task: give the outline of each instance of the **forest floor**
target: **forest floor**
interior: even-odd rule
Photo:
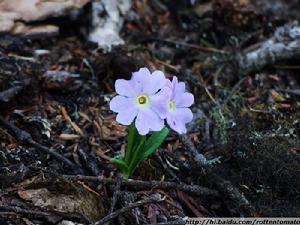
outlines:
[[[300,217],[300,119],[299,36],[299,1],[258,1],[252,0],[198,1],[193,5],[188,1],[134,1],[121,32],[125,44],[105,53],[86,41],[79,33],[80,22],[55,20],[62,30],[59,36],[29,39],[7,34],[0,37],[0,224],[28,225],[33,224],[183,224],[182,217],[283,217]],[[186,84],[195,97],[195,104],[191,107],[195,118],[188,128],[187,135],[179,136],[171,132],[166,142],[153,156],[143,163],[129,180],[124,180],[110,160],[125,148],[127,133],[127,128],[117,123],[108,103],[114,95],[114,81],[120,78],[129,79],[132,73],[141,67],[163,70],[168,77],[175,75]],[[46,54],[37,54],[40,49],[47,50]]]

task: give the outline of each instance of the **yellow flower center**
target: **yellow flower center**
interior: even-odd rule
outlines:
[[[142,95],[138,95],[136,101],[137,105],[139,105],[141,107],[147,107],[149,104],[149,97],[146,95],[140,94]]]
[[[147,102],[147,98],[145,96],[142,96],[138,97],[138,100],[139,104],[145,104]]]
[[[172,112],[174,111],[175,107],[175,102],[174,101],[170,101],[169,104],[169,111]]]

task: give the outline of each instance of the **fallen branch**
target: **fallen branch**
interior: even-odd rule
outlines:
[[[0,206],[0,210],[3,211],[8,212],[12,212],[17,214],[26,215],[33,215],[41,217],[44,217],[51,216],[51,213],[41,211],[29,210],[25,209],[15,206]]]
[[[4,102],[8,102],[14,97],[22,90],[31,83],[31,79],[27,78],[29,79],[25,79],[21,81],[20,82],[20,83],[4,91],[0,92],[0,101]]]
[[[278,27],[273,37],[261,44],[260,48],[257,49],[239,57],[238,56],[238,61],[240,72],[244,75],[260,70],[266,66],[271,65],[277,62],[284,60],[295,59],[300,58],[300,44],[299,35],[296,34],[300,32],[300,26],[287,25],[279,28]]]
[[[116,207],[117,200],[120,194],[121,182],[122,178],[120,174],[119,174],[117,178],[116,183],[113,188],[113,196],[111,202],[111,204],[109,212],[111,215],[114,211],[115,205]],[[109,225],[111,223],[109,222],[105,225]]]
[[[136,203],[132,203],[127,206],[123,207],[123,208],[112,213],[111,213],[95,223],[94,225],[103,225],[109,221],[119,216],[120,215],[125,213],[133,209],[143,205],[148,204],[160,202],[164,200],[165,199],[154,199],[151,198],[147,199],[135,202]]]
[[[26,216],[32,216],[40,218],[43,218],[55,215],[56,216],[60,216],[64,218],[70,218],[68,219],[75,218],[80,218],[82,217],[72,213],[66,213],[52,210],[48,211],[43,211],[30,209],[26,209],[16,206],[10,206],[0,205],[0,215],[12,215],[14,214]]]
[[[175,189],[183,191],[191,194],[197,196],[201,196],[220,197],[219,193],[218,191],[203,187],[196,185],[189,185],[180,183],[172,182],[150,181],[146,181],[127,179],[129,180],[122,179],[120,182],[121,186],[125,186],[132,189],[136,190],[151,189],[164,189],[166,190],[171,189]],[[118,180],[103,177],[101,176],[94,176],[72,175],[63,175],[64,179],[87,181],[91,181],[98,182],[104,184],[116,184]]]
[[[32,136],[27,132],[15,126],[14,124],[7,121],[1,116],[0,117],[0,125],[1,125],[13,133],[19,142],[23,144],[27,144],[36,148],[50,155],[54,158],[62,162],[72,168],[76,173],[81,173],[82,175],[83,171],[81,169],[68,159],[60,154],[56,152],[52,149],[40,144],[32,139]]]
[[[190,141],[186,135],[182,135],[181,134],[180,139],[187,150],[188,150],[189,154],[189,160],[193,163],[196,168],[200,169],[204,169],[206,173],[211,179],[214,183],[220,193],[224,194],[227,198],[234,202],[237,208],[244,212],[249,216],[253,216],[254,214],[254,209],[252,205],[251,204],[241,192],[235,187],[231,184],[231,182],[226,180],[213,172],[211,166],[208,161],[204,155],[198,152],[191,140]]]
[[[153,224],[145,224],[148,225],[183,225],[187,224],[185,220],[181,219],[177,219],[179,220],[167,221],[169,222],[164,222]]]
[[[113,212],[116,205],[118,196],[120,193],[121,182],[122,180],[121,176],[118,176],[116,182],[114,189],[113,197],[112,200],[110,210],[109,212],[111,213]]]

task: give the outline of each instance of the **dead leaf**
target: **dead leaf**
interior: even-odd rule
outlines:
[[[18,194],[22,199],[32,202],[33,205],[37,207],[45,208],[65,213],[83,214],[93,221],[97,221],[103,217],[105,212],[101,196],[97,195],[82,185],[77,183],[73,183],[69,181],[63,179],[57,178],[58,179],[51,178],[43,180],[37,178],[35,179],[30,179],[23,190],[19,189]]]
[[[84,136],[84,134],[80,127],[74,122],[73,122],[68,114],[66,109],[64,109],[66,108],[62,106],[61,109],[62,114],[65,120],[67,120],[76,132],[82,136]]]
[[[59,137],[61,140],[66,140],[64,141],[73,140],[80,139],[80,135],[74,134],[60,134]]]

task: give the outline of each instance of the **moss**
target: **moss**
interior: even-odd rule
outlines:
[[[286,113],[284,119],[279,111],[274,114],[260,113],[261,120],[253,120],[251,113],[241,118],[237,119],[237,126],[233,129],[227,131],[228,142],[223,153],[224,159],[222,164],[216,166],[215,170],[223,175],[228,177],[245,193],[247,198],[259,209],[259,213],[264,216],[276,216],[280,215],[287,216],[299,216],[300,212],[297,210],[300,206],[300,181],[299,177],[300,167],[300,143],[297,132],[298,132],[296,114],[290,113]]]
[[[218,134],[220,138],[220,140],[222,144],[226,144],[227,142],[228,137],[227,136],[227,131],[229,123],[228,120],[224,115],[220,107],[221,106],[215,106],[211,111],[211,116],[216,125]]]

